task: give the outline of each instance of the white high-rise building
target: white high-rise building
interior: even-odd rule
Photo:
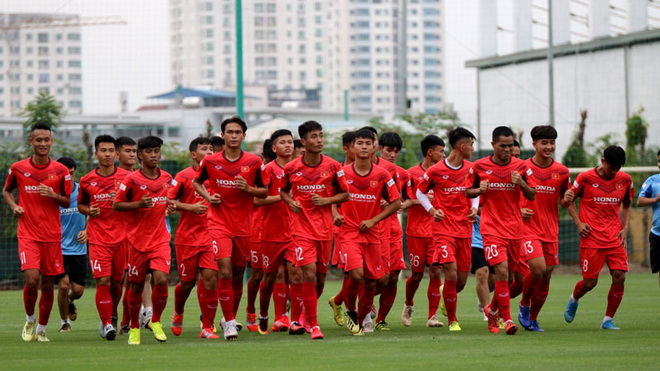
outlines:
[[[406,94],[414,111],[438,112],[442,104],[442,4],[440,0],[244,0],[243,5],[243,66],[245,84],[268,84],[276,104],[297,97],[302,105],[314,106],[314,102],[323,109],[338,111],[344,108],[346,91],[350,111],[363,111],[386,116],[403,112],[406,106]],[[198,86],[231,89],[235,86],[236,59],[235,0],[170,0],[171,48],[171,85]],[[406,50],[402,40],[407,29]],[[407,77],[407,93],[403,88]],[[407,8],[405,28],[404,8]]]
[[[80,26],[65,26],[68,22],[78,20],[78,15],[62,15],[29,13],[9,14],[0,14],[0,116],[15,116],[42,90],[54,96],[67,114],[82,114],[82,54],[81,31]]]

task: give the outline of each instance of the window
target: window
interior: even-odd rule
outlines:
[[[206,43],[206,50],[209,51],[213,51],[214,47],[214,44],[210,42],[208,43]]]
[[[205,36],[208,38],[212,38],[214,35],[214,30],[212,29],[209,29],[205,30]]]
[[[81,39],[81,35],[78,33],[71,33],[67,34],[67,40],[72,41],[80,41]]]
[[[48,56],[49,52],[49,48],[47,47],[39,47],[38,50],[38,55],[41,56]]]
[[[58,68],[62,68],[63,66],[63,61],[58,61],[57,60],[56,65]]]
[[[205,10],[208,11],[212,11],[213,9],[213,4],[212,2],[209,2],[205,3]]]
[[[77,55],[81,54],[81,48],[79,47],[68,47],[68,54],[73,55]]]
[[[82,81],[81,74],[69,74],[68,76],[68,80],[71,81]]]
[[[213,16],[208,16],[204,17],[204,20],[206,24],[212,24],[214,23],[213,18]]]
[[[48,69],[49,67],[49,61],[47,60],[39,60],[38,63],[38,68],[41,69]]]
[[[28,40],[28,41],[33,39],[33,34],[29,33],[27,34],[26,35],[26,40]]]
[[[33,47],[27,47],[26,49],[26,53],[29,54],[33,54]]]
[[[82,106],[82,102],[78,100],[73,100],[69,101],[69,107],[72,108],[81,108]]]
[[[209,65],[213,65],[214,63],[214,57],[212,56],[207,56],[206,59],[206,64]]]
[[[77,60],[72,60],[68,61],[68,67],[73,68],[80,68],[81,66],[81,61]]]
[[[59,54],[63,54],[63,48],[61,47],[57,47],[56,49],[56,53]]]
[[[33,81],[33,74],[27,74],[27,81]]]
[[[45,43],[49,42],[49,34],[47,33],[39,33],[38,36],[38,42],[41,43]]]
[[[69,94],[74,95],[78,95],[82,94],[82,88],[78,87],[70,87],[69,90]]]

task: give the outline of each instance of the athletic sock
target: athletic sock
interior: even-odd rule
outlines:
[[[140,311],[142,303],[142,292],[136,292],[131,288],[129,288],[127,296],[130,323],[130,327],[133,329],[135,328],[140,329]]]
[[[508,288],[510,299],[511,299],[515,298],[522,293],[523,287],[523,283],[516,279],[515,279],[508,284]]]
[[[29,316],[34,316],[36,303],[38,296],[38,287],[30,287],[26,284],[23,291],[25,314]]]
[[[456,311],[457,307],[457,290],[456,292],[457,281],[453,280],[445,280],[442,294],[444,297],[445,308],[446,308],[448,320],[449,323],[457,321]]]
[[[247,299],[246,312],[251,313],[256,313],[256,309],[255,305],[256,299],[259,293],[260,286],[263,281],[257,281],[253,276],[248,280],[247,285]]]
[[[187,300],[191,292],[185,292],[182,288],[180,283],[175,286],[174,293],[174,313],[178,315],[184,315],[185,305]],[[199,293],[199,287],[198,290]]]
[[[161,316],[167,304],[168,296],[168,288],[167,283],[163,285],[153,285],[152,294],[153,311],[152,322],[161,322]]]
[[[303,298],[302,283],[292,283],[290,286],[291,306],[291,310],[290,317],[291,321],[298,321],[300,316],[303,302]]]
[[[530,320],[537,320],[538,315],[546,300],[548,296],[549,290],[549,283],[542,281],[536,288],[533,293],[531,301],[530,314]]]
[[[585,287],[584,282],[582,279],[581,281],[577,282],[574,289],[572,296],[573,301],[577,301],[585,295],[588,291]]]
[[[430,279],[429,284],[427,290],[427,294],[429,305],[429,313],[428,318],[433,317],[431,316],[436,315],[438,308],[440,304],[441,296],[440,289],[441,283],[441,279]]]
[[[97,285],[96,293],[95,298],[97,310],[101,321],[104,325],[111,323],[112,308],[113,302],[111,294],[109,285]]]
[[[380,322],[385,320],[391,309],[393,305],[396,298],[397,290],[396,284],[392,285],[388,285],[382,290],[379,301],[378,315],[377,313],[376,323]],[[373,305],[373,297],[371,301]]]
[[[130,324],[130,318],[129,307],[128,296],[129,288],[128,284],[123,293],[122,302],[122,318],[121,325],[123,326],[129,324]]]
[[[39,301],[39,317],[38,324],[46,326],[48,323],[53,304],[54,298],[54,292],[52,288],[49,290],[41,290],[41,295]]]
[[[232,279],[231,282],[233,294],[233,315],[235,319],[237,316],[243,292],[243,276],[238,279]]]
[[[318,301],[316,289],[316,283],[310,282],[302,282],[303,296],[303,301],[305,308],[306,319],[306,323],[308,323],[310,328],[318,325],[317,318],[317,303]]]
[[[200,304],[200,309],[204,299],[204,295],[206,294],[207,296],[206,290],[204,290],[204,283],[203,279],[200,274],[200,276],[197,282],[196,290],[196,294],[198,299],[198,303]],[[217,295],[217,288],[216,290],[216,297]]]
[[[608,295],[608,301],[606,313],[606,316],[610,317],[614,317],[619,306],[622,300],[624,293],[624,285],[617,285],[612,282]]]
[[[342,285],[342,287],[338,294],[334,296],[334,304],[337,305],[341,305],[345,302],[346,289],[348,285],[348,282],[350,278],[345,274],[343,278]]]
[[[110,292],[112,299],[112,317],[118,318],[118,307],[119,303],[122,299],[122,287],[121,283],[114,285],[110,285]]]
[[[414,281],[411,276],[406,281],[406,291],[405,296],[406,294],[405,305],[408,306],[413,306],[414,304],[414,297],[419,287],[420,283],[419,281]]]
[[[358,318],[359,324],[362,324],[365,318],[370,315],[371,307],[373,306],[375,293],[375,288],[370,290],[363,287],[361,291],[358,310]],[[381,299],[386,292],[388,288],[386,286],[381,293]],[[384,320],[384,316],[383,318],[379,320]],[[379,321],[377,318],[377,322]]]
[[[531,299],[534,292],[541,283],[542,281],[535,277],[529,272],[524,278],[523,283],[523,288],[522,295],[520,303],[521,306],[529,307],[531,304]]]
[[[510,309],[510,302],[509,285],[508,281],[496,281],[495,283],[494,298],[497,302],[500,316],[504,322],[511,320]]]
[[[348,283],[346,288],[345,303],[347,311],[356,311],[357,298],[360,291],[360,284],[361,283],[349,278]]]
[[[202,283],[202,284],[198,286],[198,296],[200,308],[202,315],[202,324],[203,328],[213,328],[214,322],[216,315],[218,303],[217,290],[207,290]]]
[[[234,296],[232,286],[232,279],[218,279],[218,287],[217,294],[220,306],[224,317],[227,322],[235,319],[233,307],[234,307]]]
[[[260,302],[260,306],[259,315],[262,317],[268,317],[268,314],[271,297],[272,295],[275,301],[274,285],[269,287],[266,283],[266,281],[262,279],[259,290]],[[276,308],[275,313],[275,318],[279,318],[278,312]]]
[[[324,291],[325,283],[317,283],[315,286],[315,291],[317,299],[320,298]]]
[[[287,291],[287,285],[283,281],[279,283],[275,283],[272,290],[272,294],[274,309],[274,314],[276,319],[280,318],[286,313]]]

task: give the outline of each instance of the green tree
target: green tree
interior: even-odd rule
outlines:
[[[644,119],[642,115],[644,108],[640,107],[638,111],[626,120],[626,146],[627,162],[629,166],[638,165],[647,165],[646,158],[646,151],[645,144],[648,134],[648,130],[649,124]]]
[[[56,101],[54,97],[43,91],[41,91],[35,98],[35,99],[27,104],[18,115],[27,118],[23,125],[27,128],[37,123],[45,123],[56,129],[61,122],[63,115],[62,108]]]
[[[586,127],[587,110],[580,111],[581,120],[577,130],[575,133],[572,141],[563,157],[562,162],[566,167],[585,167],[589,166],[589,157],[585,149],[584,140],[584,135]]]

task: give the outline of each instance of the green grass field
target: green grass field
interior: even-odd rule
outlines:
[[[660,292],[656,275],[632,274],[628,277],[625,296],[616,318],[621,331],[606,331],[598,329],[606,306],[609,276],[602,276],[600,285],[582,299],[574,324],[565,324],[562,314],[567,299],[578,276],[558,276],[553,279],[550,295],[539,320],[546,333],[532,333],[521,330],[514,336],[488,333],[481,314],[477,312],[473,276],[468,283],[468,287],[459,296],[459,317],[463,331],[451,334],[446,327],[435,329],[426,328],[426,280],[422,284],[416,298],[413,327],[405,328],[399,319],[404,297],[405,283],[401,280],[396,303],[389,318],[392,330],[356,337],[334,323],[327,301],[339,288],[339,282],[329,282],[319,304],[319,319],[326,339],[312,342],[307,335],[301,337],[274,332],[266,336],[242,331],[237,342],[199,340],[198,308],[194,294],[188,304],[186,327],[182,336],[175,338],[167,328],[168,340],[165,344],[157,343],[148,330],[142,330],[142,345],[135,347],[126,345],[127,335],[118,336],[115,342],[102,341],[97,332],[98,318],[93,302],[94,290],[90,288],[78,303],[79,315],[71,333],[58,333],[59,315],[54,307],[48,332],[51,343],[24,343],[20,336],[23,323],[22,291],[0,291],[0,370],[16,370],[193,369],[333,369],[340,370],[363,369],[415,369],[419,367],[441,369],[599,369],[658,369],[660,334],[656,325]],[[165,312],[163,322],[168,324],[172,311],[173,294],[171,288],[168,307]],[[519,298],[512,301],[512,314],[516,317]],[[245,320],[241,310],[238,320]]]

